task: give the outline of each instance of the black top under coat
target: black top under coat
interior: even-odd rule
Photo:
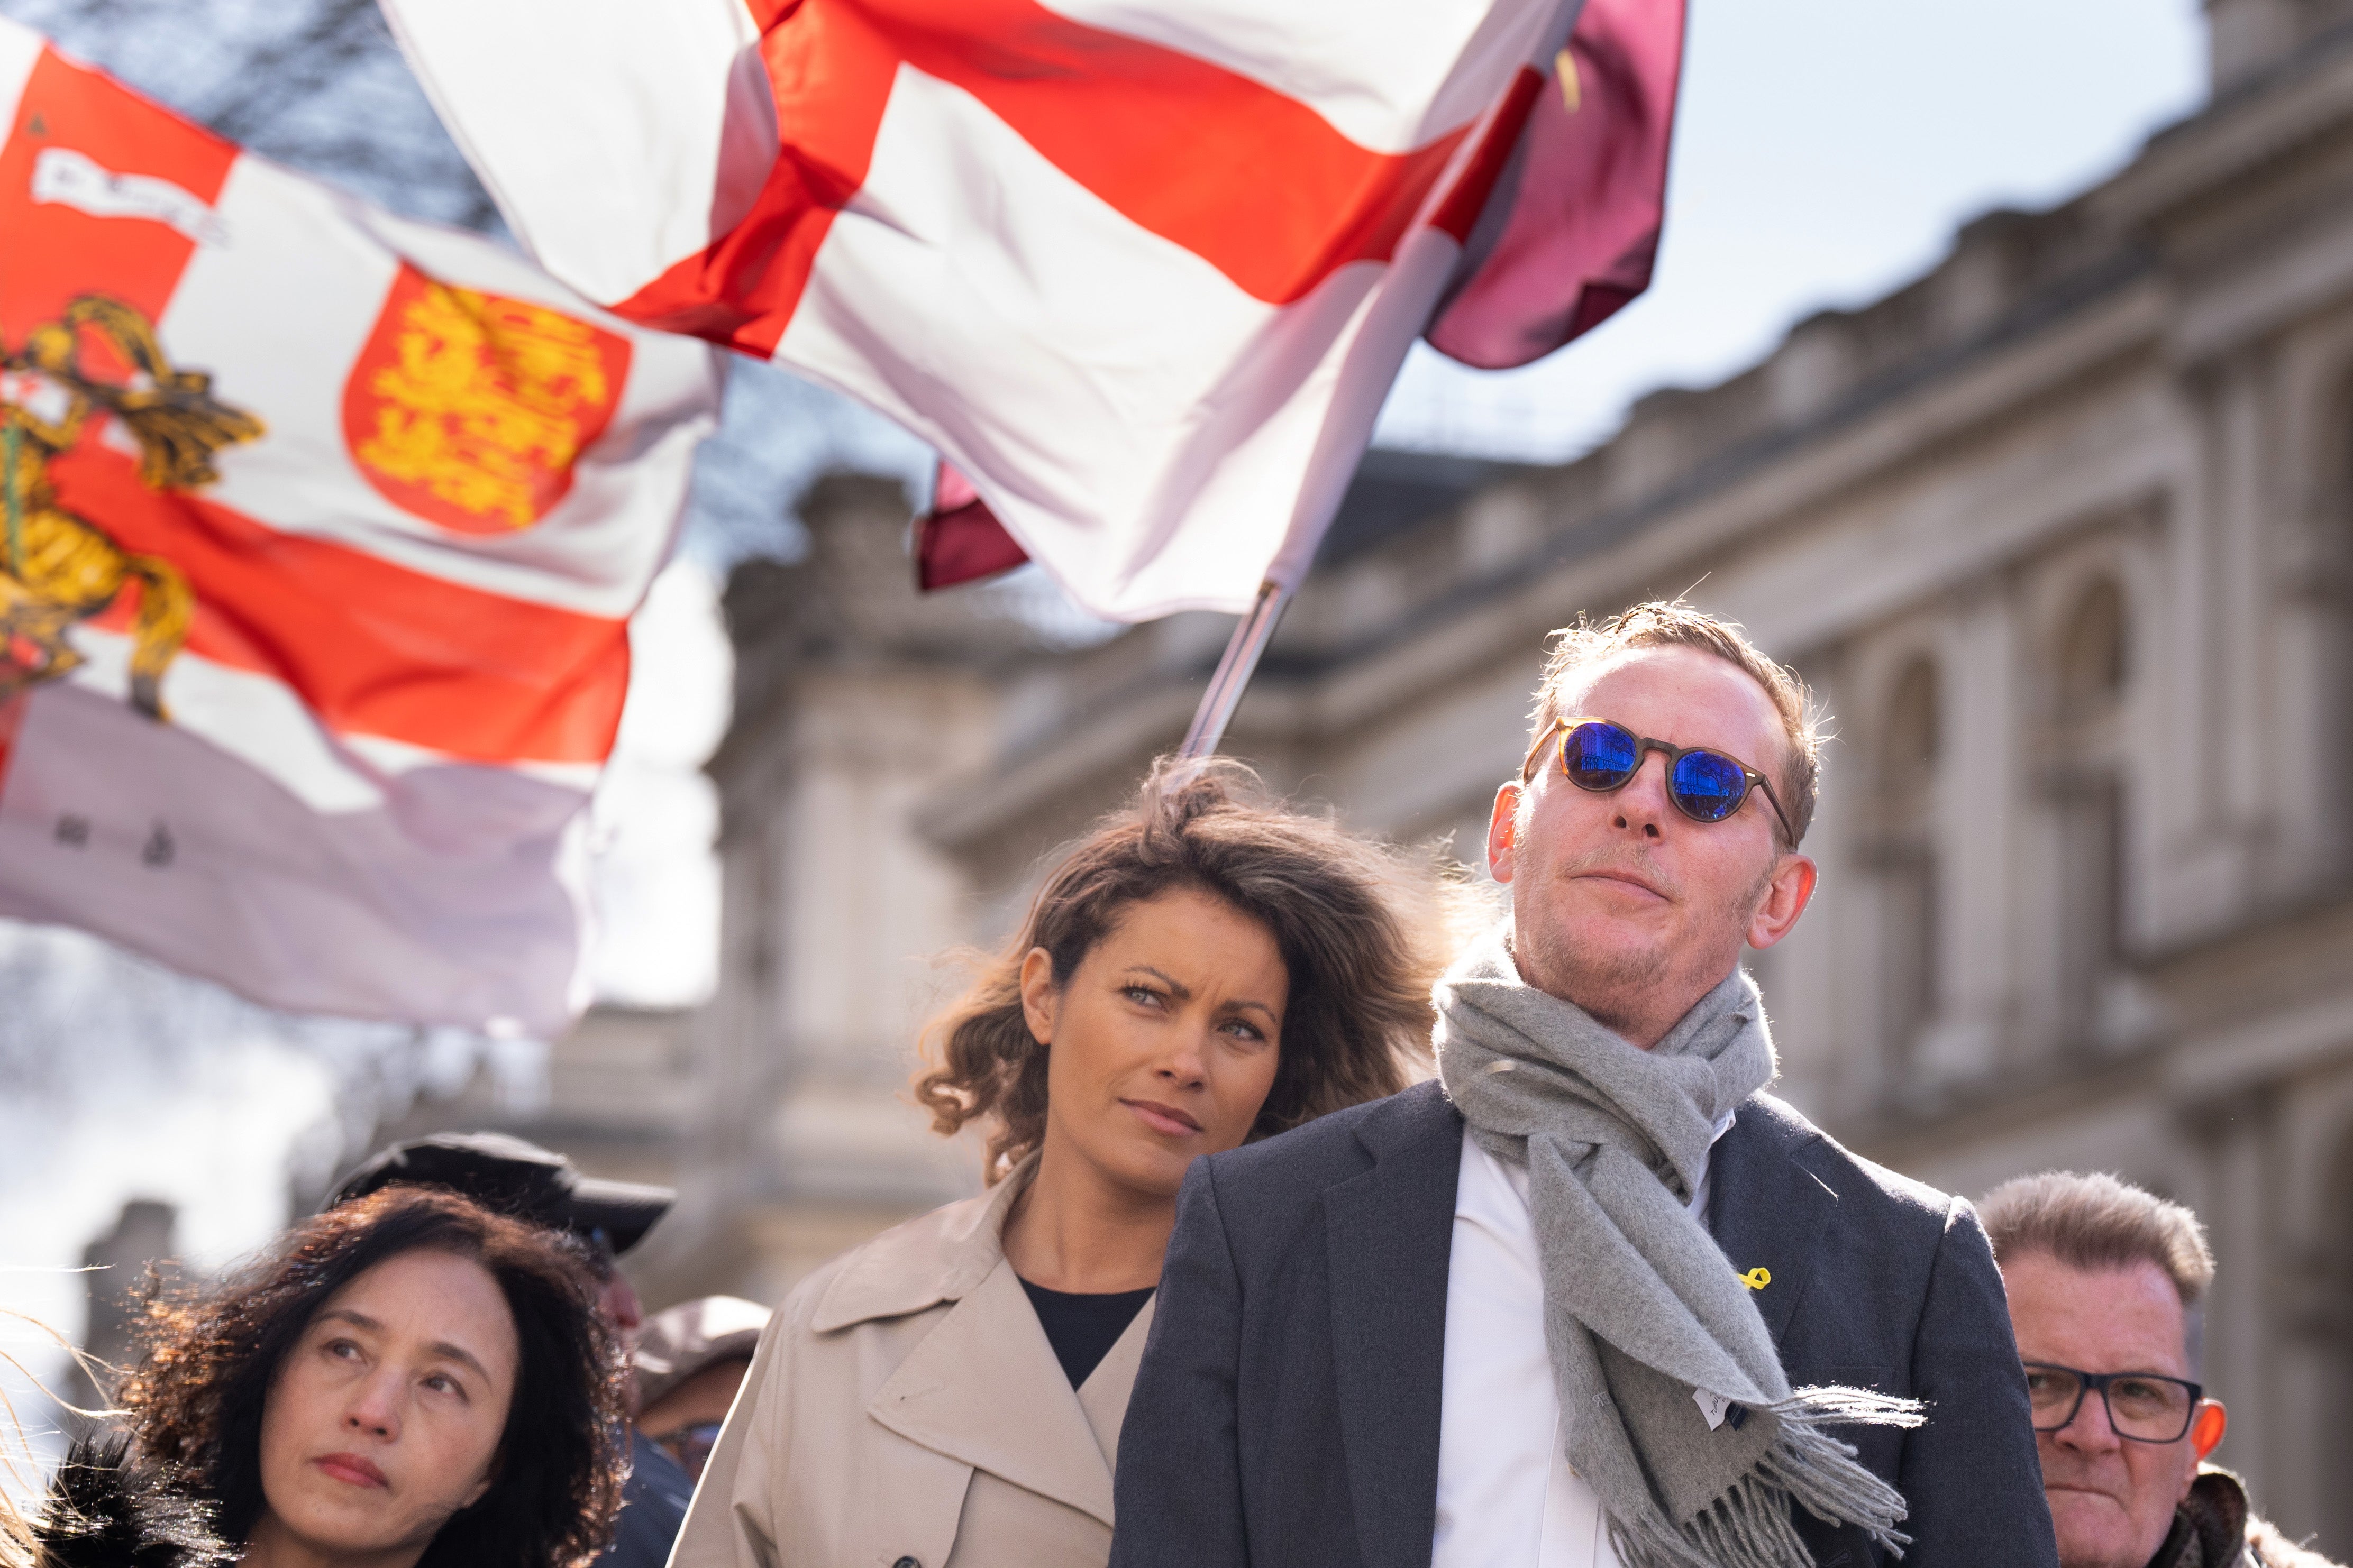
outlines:
[[[1072,1293],[1045,1289],[1023,1279],[1021,1282],[1048,1340],[1073,1390],[1078,1389],[1105,1357],[1154,1294],[1154,1288],[1111,1293]]]

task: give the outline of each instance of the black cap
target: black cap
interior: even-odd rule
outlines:
[[[591,1177],[581,1173],[567,1157],[508,1134],[479,1132],[437,1134],[396,1144],[375,1154],[342,1180],[323,1207],[332,1208],[396,1184],[436,1186],[454,1191],[492,1210],[608,1245],[615,1256],[629,1251],[670,1208],[677,1196],[673,1189]]]

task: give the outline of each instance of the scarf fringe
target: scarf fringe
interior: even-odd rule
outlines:
[[[1623,1568],[1793,1568],[1811,1560],[1793,1524],[1789,1504],[1796,1501],[1819,1518],[1860,1528],[1891,1555],[1900,1558],[1911,1538],[1896,1528],[1908,1510],[1901,1494],[1857,1461],[1857,1449],[1824,1430],[1831,1423],[1915,1428],[1926,1420],[1923,1403],[1842,1386],[1809,1387],[1766,1408],[1780,1421],[1776,1439],[1755,1470],[1680,1527],[1653,1510],[1630,1524],[1610,1516],[1610,1535]]]
[[[1834,1424],[1916,1428],[1926,1421],[1924,1403],[1840,1385],[1803,1388],[1773,1409],[1781,1421],[1779,1435],[1759,1467],[1787,1495],[1820,1519],[1857,1526],[1891,1555],[1900,1558],[1911,1537],[1895,1528],[1905,1519],[1909,1507],[1900,1492],[1858,1462],[1856,1448],[1825,1429]]]
[[[1810,1385],[1797,1390],[1788,1399],[1767,1407],[1777,1416],[1815,1428],[1826,1422],[1915,1429],[1925,1424],[1926,1406],[1924,1402],[1847,1385]]]
[[[1610,1521],[1611,1540],[1623,1568],[1796,1568],[1812,1562],[1790,1519],[1788,1493],[1760,1470],[1744,1477],[1695,1517],[1677,1528],[1655,1511],[1630,1526],[1613,1516]]]

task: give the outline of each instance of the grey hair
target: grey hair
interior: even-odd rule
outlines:
[[[2216,1269],[2202,1224],[2191,1210],[2106,1173],[2052,1171],[2012,1179],[1992,1190],[1978,1207],[1998,1262],[2039,1252],[2082,1271],[2106,1271],[2149,1264],[2163,1273],[2178,1295],[2185,1314],[2185,1350],[2192,1370],[2200,1367],[2202,1351],[2202,1300]]]

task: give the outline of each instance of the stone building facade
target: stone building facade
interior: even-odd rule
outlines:
[[[1928,276],[1868,307],[1806,321],[1761,364],[1715,387],[1649,396],[1610,443],[1564,468],[1507,469],[1377,453],[1237,717],[1227,748],[1364,829],[1475,851],[1493,790],[1517,763],[1546,633],[1577,615],[1686,591],[1805,672],[1834,721],[1814,853],[1821,894],[1792,939],[1757,963],[1784,1055],[1784,1093],[1861,1152],[1964,1194],[2049,1165],[2109,1169],[2191,1203],[2210,1220],[2221,1267],[2208,1327],[2207,1383],[2234,1411],[2224,1458],[2251,1472],[2263,1508],[2339,1557],[2353,1544],[2353,25],[2316,0],[2219,0],[2213,100],[2106,183],[2051,211],[1985,216]],[[1186,616],[1058,649],[1001,588],[918,602],[908,584],[902,503],[872,482],[841,479],[814,499],[809,558],[739,574],[727,602],[742,662],[736,726],[719,755],[727,904],[720,996],[695,1024],[698,1103],[685,1170],[690,1199],[648,1266],[678,1288],[776,1292],[830,1250],[973,1184],[976,1152],[931,1139],[902,1093],[919,1023],[945,982],[924,955],[1004,932],[1046,851],[1117,800],[1183,730],[1229,623]]]
[[[375,1128],[364,1149],[349,1152],[343,1168],[392,1143],[446,1131],[499,1131],[563,1152],[585,1169],[609,1179],[675,1185],[700,1102],[696,1092],[692,1010],[601,1005],[591,1008],[565,1036],[548,1046],[543,1060],[520,1051],[515,1061],[480,1060],[454,1095],[427,1089]],[[291,1194],[296,1212],[309,1212],[333,1188],[332,1179],[317,1189]]]

